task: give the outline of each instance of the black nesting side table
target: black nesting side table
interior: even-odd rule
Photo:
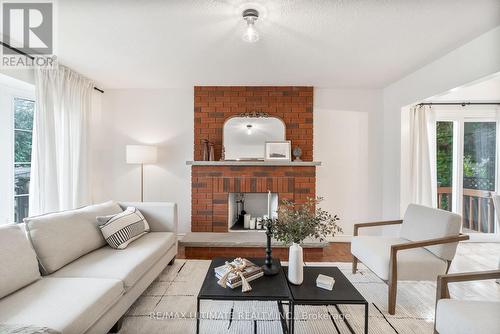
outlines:
[[[217,279],[215,276],[214,268],[224,264],[227,261],[231,261],[235,258],[214,258],[211,263],[204,281],[197,298],[197,316],[196,333],[199,333],[200,321],[200,304],[201,300],[221,300],[244,301],[250,301],[254,300],[263,301],[277,301],[280,314],[282,328],[284,333],[291,333],[290,329],[293,323],[292,318],[288,319],[288,324],[286,315],[283,309],[283,304],[288,304],[292,309],[291,293],[283,270],[279,270],[278,274],[273,276],[265,276],[250,282],[252,290],[245,293],[241,292],[241,286],[234,289],[227,288],[223,288],[217,284]],[[264,265],[264,258],[249,258],[250,261],[260,266]],[[279,259],[274,259],[279,267],[280,265]]]
[[[365,314],[364,333],[368,334],[368,303],[365,298],[361,295],[353,285],[337,267],[306,267],[304,269],[304,282],[300,285],[294,285],[288,282],[292,298],[291,315],[292,313],[291,333],[294,333],[294,311],[295,305],[334,305],[349,304],[364,305]],[[332,277],[336,280],[332,291],[319,288],[316,285],[316,279],[319,274],[323,274]],[[286,276],[287,271],[287,267],[282,267]],[[336,309],[342,314],[339,308]],[[352,328],[348,328],[353,332]],[[347,323],[348,327],[351,326]]]

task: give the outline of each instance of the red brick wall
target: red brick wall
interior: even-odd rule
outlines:
[[[202,140],[207,139],[214,143],[215,159],[219,161],[222,148],[222,127],[227,118],[246,112],[264,112],[282,119],[286,125],[286,139],[291,140],[292,148],[298,145],[302,148],[302,161],[312,161],[313,157],[313,87],[298,87],[280,86],[276,87],[268,86],[257,87],[243,86],[194,86],[194,160],[202,160]]]
[[[280,200],[288,199],[302,204],[308,197],[315,197],[315,186],[316,174],[315,167],[311,166],[303,167],[291,166],[192,166],[192,220],[191,231],[196,232],[228,232],[228,192],[265,192],[270,191],[278,194]]]

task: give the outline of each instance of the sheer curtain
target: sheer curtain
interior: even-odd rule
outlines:
[[[89,176],[90,157],[89,150],[89,124],[92,102],[93,86],[92,82],[62,65],[49,69],[41,68],[35,69],[36,96],[36,110],[34,119],[32,159],[29,205],[30,215],[34,215],[54,211],[69,209],[89,204],[91,200],[91,184]]]
[[[429,206],[436,207],[437,203],[436,157],[435,140],[435,116],[433,110],[427,106],[413,106],[410,111],[410,130],[409,134],[410,144],[410,180],[409,187],[411,203],[414,203]]]

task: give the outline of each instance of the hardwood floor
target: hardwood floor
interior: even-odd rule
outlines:
[[[177,258],[198,259],[210,259],[219,256],[246,256],[251,257],[264,256],[264,248],[253,248],[243,247],[239,248],[235,247],[187,247],[179,246]],[[330,243],[327,247],[322,249],[322,252],[317,252],[317,249],[308,250],[305,255],[305,261],[324,262],[352,262],[352,257],[350,251],[350,243]],[[286,259],[288,250],[285,248],[278,248],[273,250],[274,255],[281,258]]]
[[[500,243],[484,243],[462,242],[459,246],[454,260],[450,269],[450,273],[456,272],[475,271],[498,269],[500,253]],[[350,251],[350,243],[330,243],[325,249],[324,247],[322,256],[314,261],[323,262],[352,262],[352,257]],[[235,248],[229,249],[225,249],[223,253],[214,252],[211,248],[199,248],[198,254],[203,254],[203,256],[191,256],[192,253],[186,256],[185,247],[179,246],[177,258],[204,259],[208,259],[214,256],[229,255],[229,251],[236,256],[241,249]]]

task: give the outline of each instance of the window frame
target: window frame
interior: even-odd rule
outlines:
[[[463,168],[464,146],[464,126],[466,122],[496,122],[496,148],[495,179],[495,191],[497,194],[500,190],[499,172],[500,156],[500,108],[491,106],[469,106],[465,107],[455,106],[440,106],[435,108],[435,122],[453,122],[453,143],[453,159],[452,184],[452,212],[462,215],[463,209]],[[435,132],[433,135],[435,140]],[[499,234],[499,231],[494,232]]]
[[[15,162],[15,139],[16,131],[20,131],[31,132],[33,141],[34,123],[34,114],[33,118],[32,130],[18,129],[15,126],[16,119],[15,118],[15,100],[18,99],[32,101],[33,103],[36,103],[35,99],[33,94],[20,94],[19,92],[15,94],[12,94],[10,98],[11,100],[11,133],[12,137],[11,164],[11,189],[12,193],[10,197],[11,198],[12,206],[11,218],[13,223],[21,223],[15,220],[16,214],[16,202],[17,198],[22,197],[27,197],[29,202],[29,189],[27,194],[16,194],[15,187],[15,169],[16,163],[21,164],[25,162]],[[29,165],[31,169],[32,159],[30,158]],[[36,104],[35,104],[34,113],[36,109]]]

